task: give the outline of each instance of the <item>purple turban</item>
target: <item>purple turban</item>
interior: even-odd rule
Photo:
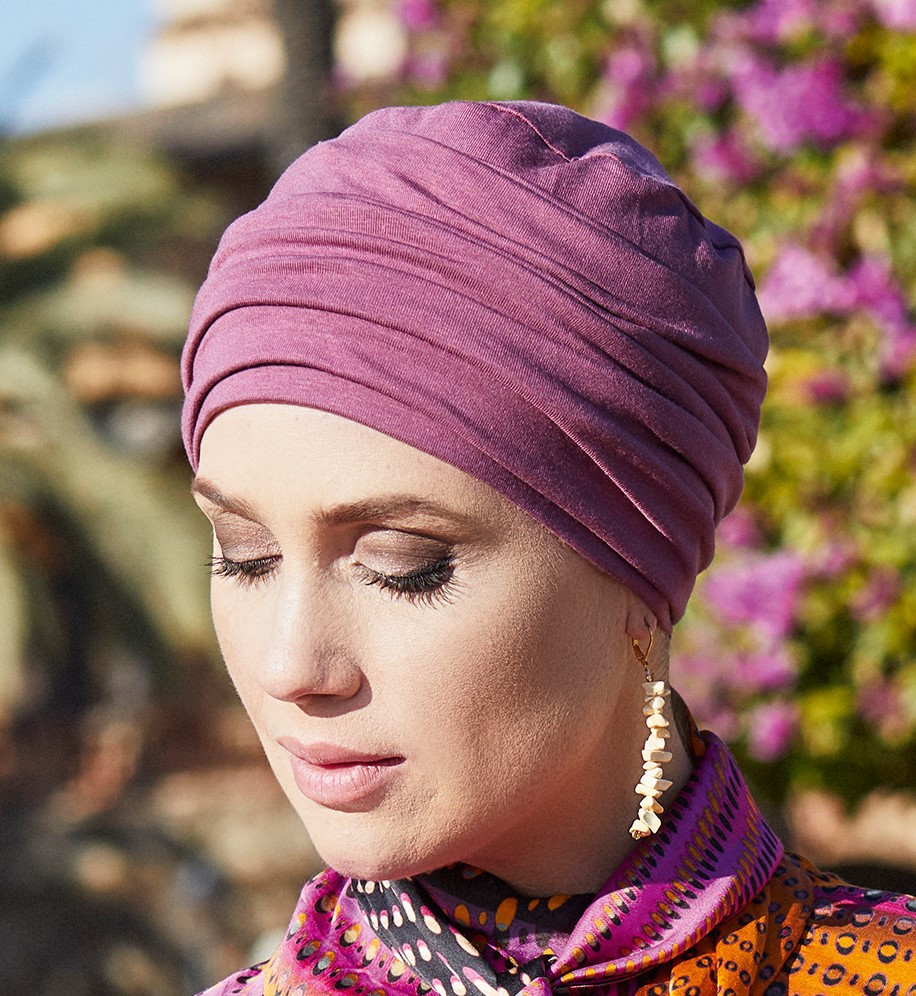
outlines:
[[[715,526],[735,505],[742,488],[742,468],[754,447],[765,386],[766,331],[740,245],[727,231],[705,220],[650,153],[626,135],[559,106],[534,103],[461,103],[385,109],[370,114],[333,140],[316,145],[289,167],[263,204],[227,229],[197,298],[183,358],[185,446],[195,467],[203,431],[220,412],[242,403],[293,403],[343,415],[421,449],[479,478],[530,513],[573,548],[642,597],[667,631],[681,617],[697,575],[713,558]]]

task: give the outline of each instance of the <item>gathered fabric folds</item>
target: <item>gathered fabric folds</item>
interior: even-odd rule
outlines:
[[[597,896],[520,897],[492,876],[461,864],[402,881],[372,882],[349,879],[328,869],[306,884],[284,940],[271,960],[214,986],[203,996],[285,996],[347,992],[368,996],[439,994],[504,996],[591,993],[612,996],[665,996],[670,993],[704,996],[813,996],[824,992],[903,996],[916,994],[916,899],[854,888],[784,850],[756,807],[727,748],[711,734],[703,733],[705,749],[693,773],[668,812],[660,834],[641,840]]]
[[[390,108],[372,113],[337,138],[313,147],[287,170],[263,204],[227,229],[196,302],[183,358],[185,445],[195,468],[205,427],[221,412],[238,404],[267,402],[303,405],[334,412],[404,441],[478,477],[533,515],[588,559],[641,595],[667,631],[680,617],[698,574],[713,558],[715,526],[739,499],[743,466],[753,450],[765,386],[766,331],[740,245],[735,238],[703,217],[651,154],[626,135],[560,107],[547,104],[458,102],[434,107]]]

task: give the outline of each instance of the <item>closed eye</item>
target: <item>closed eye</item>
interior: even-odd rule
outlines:
[[[454,587],[454,576],[455,568],[453,555],[448,555],[437,560],[402,574],[391,574],[375,571],[361,564],[362,581],[368,585],[374,585],[397,596],[429,604],[439,597],[447,601],[450,587]]]
[[[212,577],[221,577],[232,578],[241,584],[254,584],[260,581],[266,580],[279,564],[282,559],[281,555],[269,555],[248,560],[238,561],[221,556],[212,558],[208,563]]]

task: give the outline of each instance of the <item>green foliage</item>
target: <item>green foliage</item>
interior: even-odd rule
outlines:
[[[42,135],[7,144],[0,174],[0,624],[0,718],[61,700],[60,681],[92,698],[109,668],[127,655],[163,678],[178,675],[187,662],[214,655],[206,600],[206,531],[187,496],[187,473],[170,465],[177,444],[177,412],[180,393],[176,364],[195,287],[164,264],[171,246],[212,235],[220,217],[210,201],[185,193],[176,174],[153,156],[89,133],[82,142]],[[153,448],[158,457],[131,453],[109,428],[123,410],[162,427],[167,438]]]

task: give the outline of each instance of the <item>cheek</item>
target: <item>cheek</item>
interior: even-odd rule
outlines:
[[[459,768],[467,757],[498,754],[514,764],[522,754],[529,756],[556,749],[556,738],[568,736],[571,725],[592,715],[606,715],[620,681],[608,643],[609,619],[593,599],[567,595],[554,583],[515,588],[493,585],[435,609],[418,609],[412,624],[400,623],[383,638],[376,629],[375,645],[388,644],[379,656],[393,666],[380,666],[377,678],[379,699],[397,718],[398,728],[410,730],[425,755]]]
[[[606,596],[603,581],[593,576],[593,570],[576,557],[556,582],[533,590],[528,600],[504,608],[505,616],[513,612],[512,629],[503,629],[503,636],[510,646],[516,641],[527,661],[533,695],[548,695],[558,702],[580,703],[616,684],[614,633],[623,627],[619,620],[615,621],[615,606]]]
[[[239,611],[241,607],[223,582],[214,581],[211,586],[211,612],[215,633],[224,659],[231,672],[238,666],[237,662],[245,659],[253,641],[253,630],[250,610],[247,606],[243,611]]]
[[[225,666],[243,704],[255,721],[257,717],[260,688],[256,674],[256,663],[262,653],[264,632],[269,624],[269,604],[255,592],[242,592],[234,584],[223,579],[215,579],[211,587],[211,611],[215,633]]]

